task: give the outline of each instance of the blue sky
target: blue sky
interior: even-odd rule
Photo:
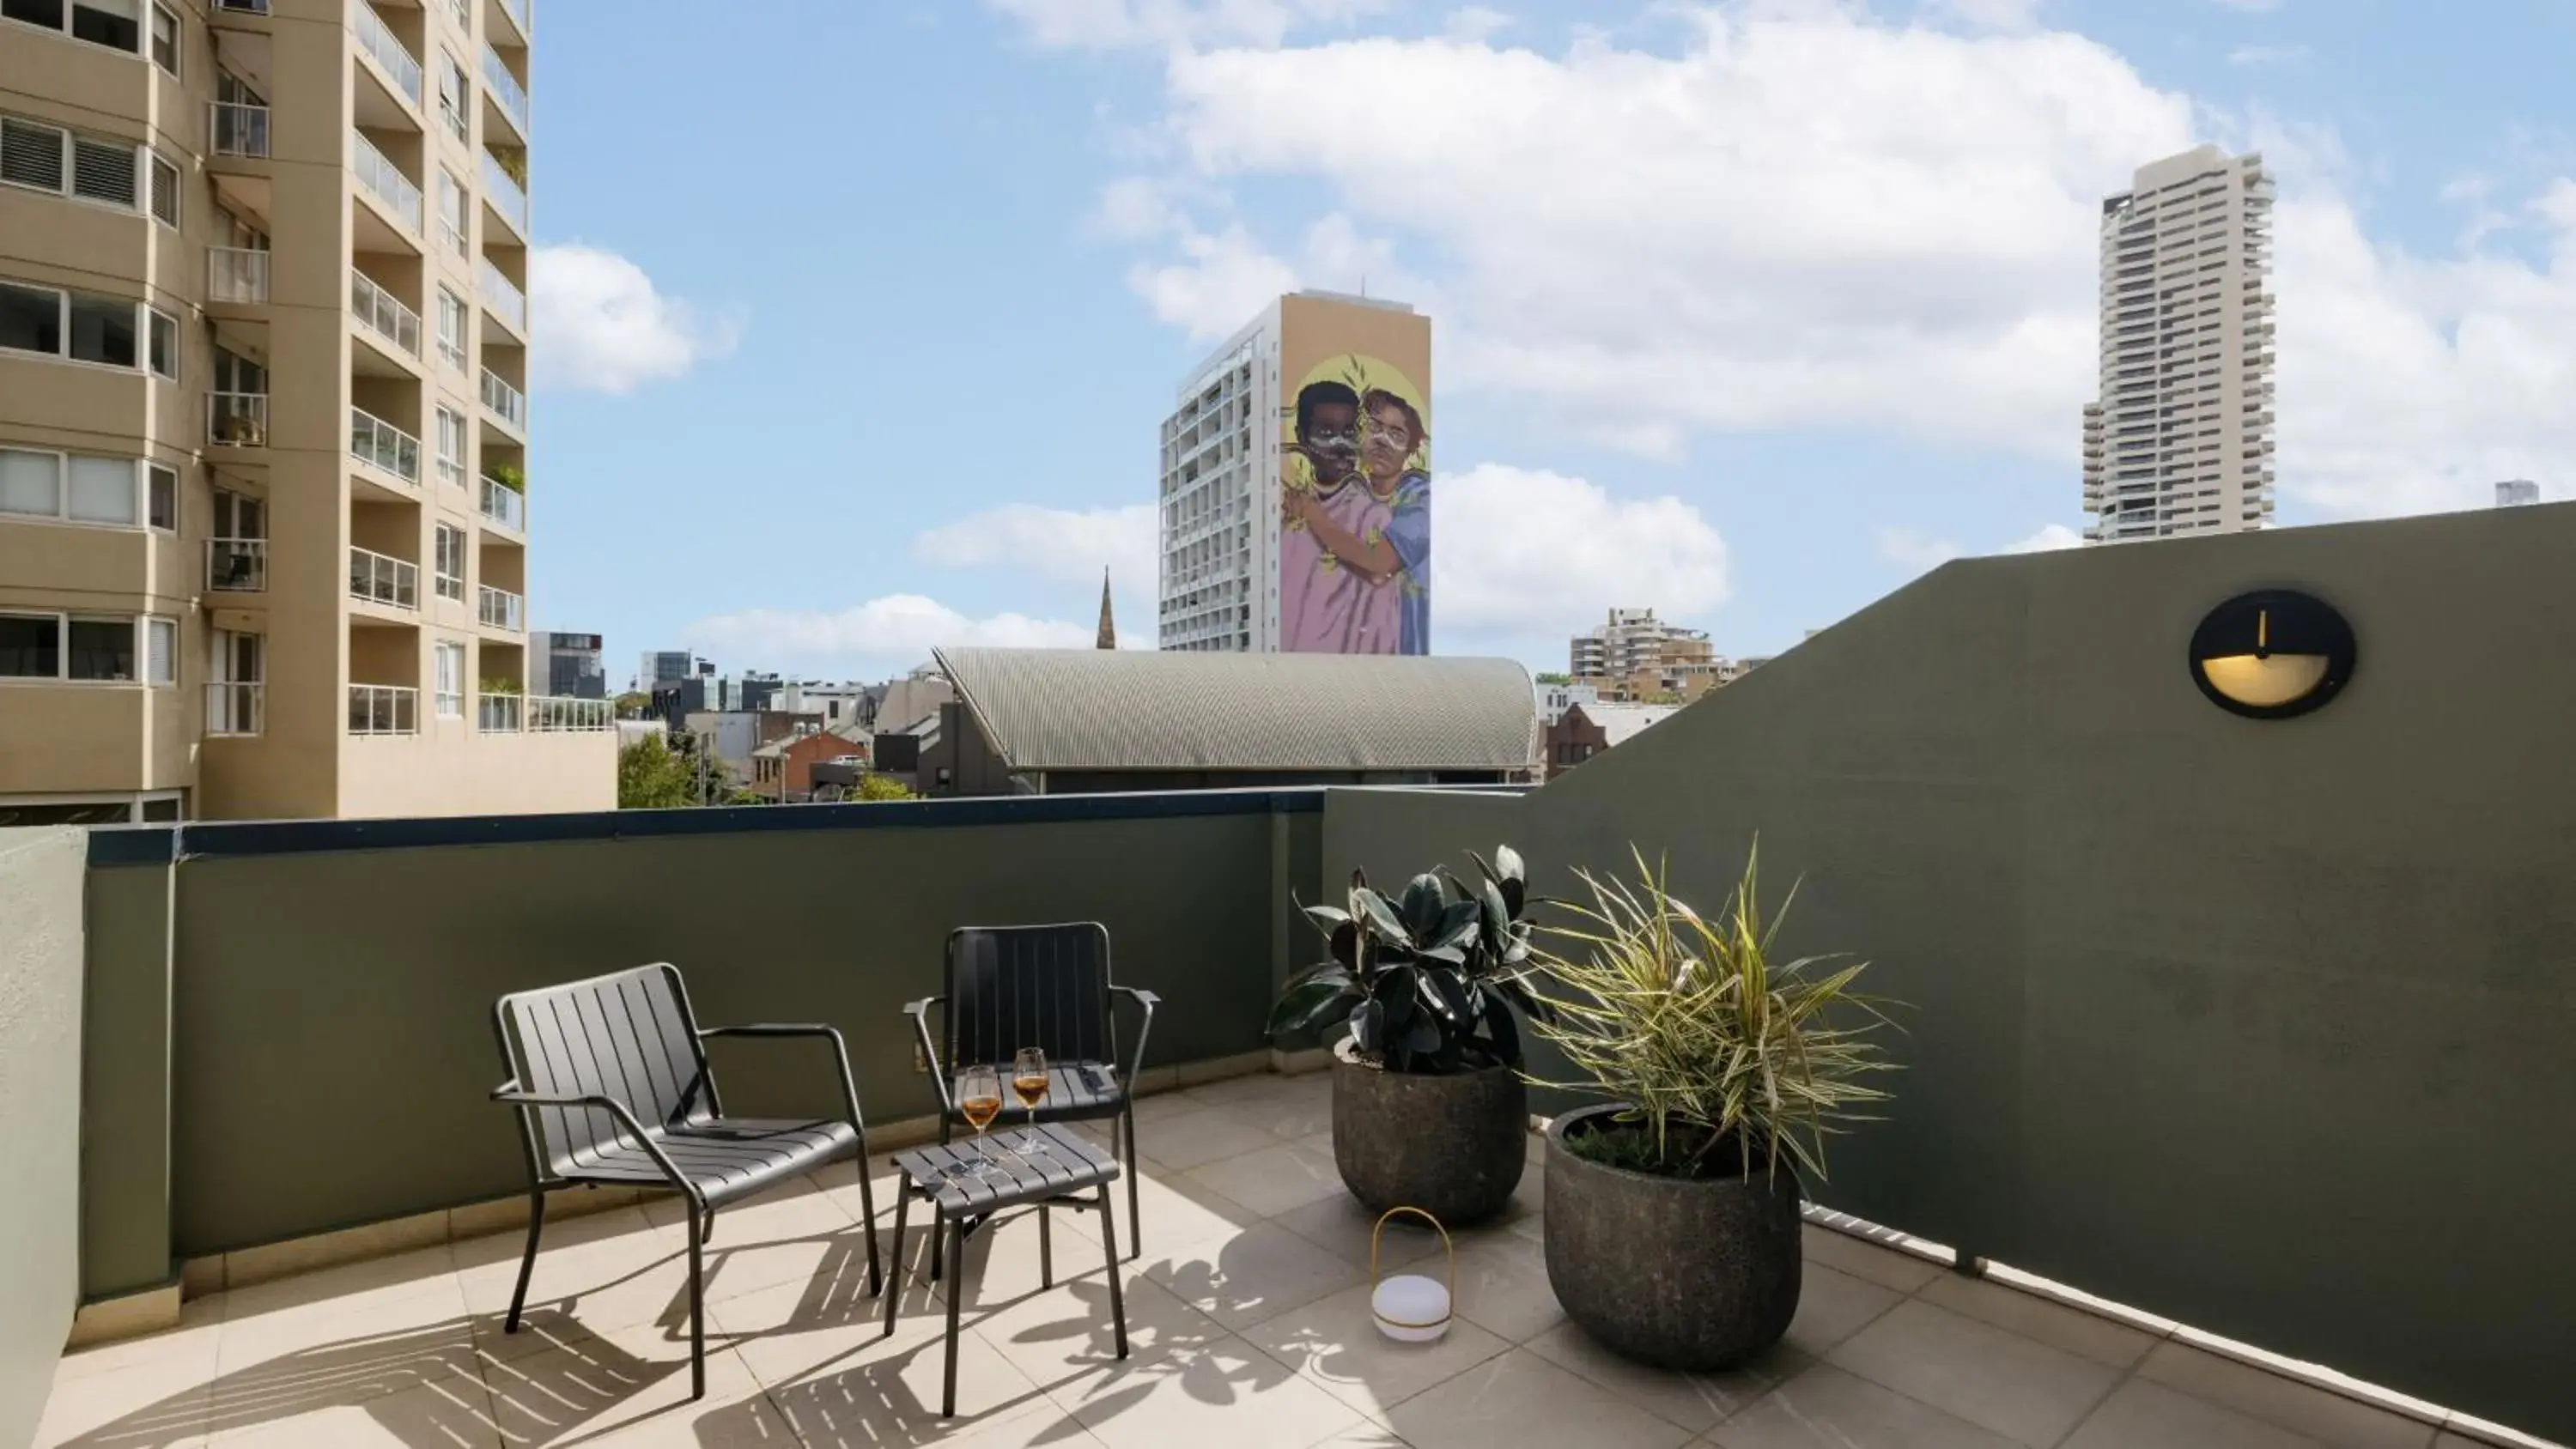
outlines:
[[[2280,180],[2281,510],[2286,525],[2479,504],[2496,477],[2534,476],[2553,499],[2576,487],[2576,126],[2560,62],[2576,50],[2576,3],[2542,0],[2436,7],[2405,0],[1981,0],[1456,6],[1389,0],[763,0],[760,24],[711,25],[677,0],[558,0],[541,14],[535,73],[539,366],[531,482],[538,624],[604,632],[620,680],[640,649],[693,644],[726,666],[877,676],[923,659],[931,641],[1087,641],[1106,564],[1131,642],[1151,636],[1154,430],[1182,371],[1280,287],[1370,288],[1432,312],[1438,365],[1435,647],[1561,666],[1564,636],[1612,605],[1657,605],[1739,654],[1782,648],[1954,554],[2061,541],[2078,516],[2077,411],[2092,389],[2092,206],[2138,163],[2200,141],[2262,149]]]

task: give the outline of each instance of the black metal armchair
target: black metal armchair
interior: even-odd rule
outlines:
[[[942,994],[906,1005],[940,1098],[942,1143],[965,1121],[957,1106],[958,1078],[971,1067],[992,1067],[1007,1077],[1018,1049],[1036,1046],[1047,1054],[1050,1081],[1047,1095],[1034,1114],[1039,1121],[1111,1120],[1111,1149],[1126,1171],[1130,1211],[1129,1257],[1141,1251],[1133,1086],[1160,997],[1150,991],[1113,984],[1108,931],[1097,921],[1025,926],[960,928],[947,941]],[[1118,1049],[1114,997],[1136,1002],[1142,1015],[1132,1044],[1122,1059]],[[941,1006],[944,1048],[928,1022],[931,1007]],[[1026,1117],[1014,1109],[1005,1121]]]
[[[858,1160],[871,1294],[883,1288],[862,1118],[844,1044],[837,1030],[825,1025],[767,1024],[700,1029],[677,968],[658,963],[573,983],[503,996],[493,1014],[507,1080],[490,1095],[515,1109],[530,1175],[530,1221],[525,1252],[504,1331],[517,1332],[538,1251],[547,1189],[574,1183],[669,1187],[687,1199],[693,1399],[704,1395],[702,1256],[717,1210],[804,1172],[845,1158]],[[830,1042],[847,1116],[844,1120],[727,1118],[702,1043],[719,1036],[818,1037]]]

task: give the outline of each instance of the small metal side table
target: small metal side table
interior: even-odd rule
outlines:
[[[908,1205],[916,1196],[933,1204],[933,1281],[938,1280],[943,1250],[950,1287],[947,1297],[946,1354],[942,1416],[954,1417],[963,1248],[966,1238],[1009,1210],[1035,1207],[1040,1213],[1042,1282],[1052,1288],[1051,1226],[1045,1210],[1055,1205],[1098,1210],[1118,1358],[1129,1356],[1110,1185],[1122,1174],[1119,1162],[1100,1147],[1060,1124],[991,1133],[981,1157],[971,1142],[931,1145],[894,1154],[892,1160],[900,1175],[892,1246],[894,1273],[900,1274]],[[884,1336],[891,1336],[901,1291],[891,1283],[885,1297]]]

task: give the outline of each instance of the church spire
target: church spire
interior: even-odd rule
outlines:
[[[1110,589],[1109,570],[1104,566],[1096,648],[1103,650],[1113,650],[1117,648]]]

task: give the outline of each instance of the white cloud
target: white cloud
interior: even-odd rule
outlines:
[[[1343,25],[1383,7],[1383,0],[987,0],[993,8],[1021,22],[1030,40],[1043,47],[1103,50],[1139,47],[1220,44],[1280,45],[1293,30],[1311,26]]]
[[[1962,555],[1964,551],[1956,543],[1903,528],[1881,527],[1873,532],[1874,548],[1881,558],[1915,572],[1927,571]]]
[[[1239,222],[1212,234],[1186,228],[1177,240],[1182,260],[1159,266],[1140,263],[1129,271],[1128,284],[1148,305],[1157,320],[1183,327],[1195,341],[1226,337],[1249,320],[1263,305],[1297,286],[1295,270],[1266,250]]]
[[[1727,545],[1691,504],[1670,496],[1622,501],[1587,479],[1484,462],[1461,472],[1441,474],[1433,493],[1432,615],[1441,650],[1455,653],[1461,635],[1566,634],[1596,619],[1607,605],[1652,606],[1670,618],[1714,610],[1731,590]]]
[[[2304,64],[2310,55],[2310,48],[2304,45],[2273,46],[2261,45],[2243,45],[2230,50],[2225,57],[2228,65],[2244,67],[2289,66]]]
[[[840,611],[755,609],[700,619],[683,632],[690,647],[715,656],[737,658],[759,667],[848,669],[863,676],[905,670],[926,661],[932,647],[951,644],[1017,647],[1087,647],[1095,641],[1095,626],[1007,613],[976,619],[918,593],[882,596]]]
[[[741,330],[734,322],[704,317],[686,301],[663,295],[639,266],[613,251],[578,243],[535,247],[530,260],[530,300],[534,366],[538,383],[621,394],[648,383],[679,378],[702,360],[730,352]]]
[[[1118,592],[1137,591],[1150,600],[1158,587],[1158,509],[1150,503],[1079,511],[1015,504],[980,512],[920,533],[913,542],[913,556],[927,562],[951,566],[1008,566],[1060,583],[1097,585],[1105,566]]]
[[[2030,535],[2005,545],[2001,552],[2011,554],[2064,550],[2083,546],[2083,537],[2078,531],[2064,524],[2049,523]]]
[[[2049,0],[1935,0],[1931,8],[1937,13],[1971,27],[2012,32],[2031,30],[2037,26],[2040,12]]]

